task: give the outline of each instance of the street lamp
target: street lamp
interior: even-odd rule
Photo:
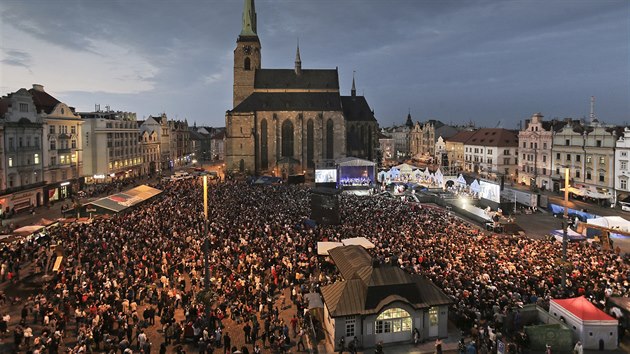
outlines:
[[[566,294],[566,272],[567,252],[568,234],[567,236],[568,220],[568,210],[569,176],[569,167],[565,167],[565,182],[564,205],[564,219],[562,223],[563,228],[562,251],[562,265],[560,268],[562,272],[562,279],[561,277],[563,293]]]
[[[209,251],[210,245],[208,237],[208,210],[207,179],[207,175],[203,175],[203,189],[204,211],[203,233],[204,243],[203,247],[204,257],[204,268],[205,272],[204,283],[204,293],[203,297],[205,300],[204,306],[205,306],[206,321],[208,321],[210,316],[210,300],[211,302],[210,289],[209,258]]]

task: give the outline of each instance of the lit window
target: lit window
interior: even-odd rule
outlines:
[[[380,314],[377,318],[375,325],[375,329],[376,333],[385,333],[398,332],[411,331],[411,326],[412,320],[408,312],[403,309],[397,308],[393,308],[385,311]]]
[[[13,167],[13,159],[14,158],[10,157],[8,159],[8,165],[9,167]]]
[[[39,154],[34,154],[34,164],[38,164],[40,163],[39,158]]]

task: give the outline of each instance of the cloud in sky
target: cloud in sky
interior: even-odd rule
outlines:
[[[588,99],[593,95],[597,97],[597,112],[601,120],[617,123],[630,122],[630,3],[624,0],[590,1],[461,1],[398,0],[384,1],[342,0],[299,1],[295,0],[258,0],[256,4],[263,68],[289,68],[293,66],[296,42],[299,37],[304,68],[339,68],[342,93],[348,94],[354,69],[356,73],[358,93],[364,93],[382,126],[403,122],[409,108],[415,120],[435,118],[454,123],[472,120],[481,125],[493,126],[500,119],[507,128],[539,111],[549,117],[581,117],[588,114]],[[233,52],[241,21],[242,1],[222,0],[103,1],[89,0],[9,0],[0,4],[0,88],[2,95],[38,82],[67,103],[81,110],[90,110],[95,103],[109,104],[112,108],[137,112],[139,117],[162,112],[200,124],[223,125],[225,111],[231,108]]]

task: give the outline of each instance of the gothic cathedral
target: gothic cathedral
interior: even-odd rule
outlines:
[[[338,69],[302,69],[299,46],[296,52],[294,69],[261,69],[261,45],[257,32],[257,22],[254,0],[245,0],[241,30],[234,53],[233,109],[226,111],[226,171],[231,171],[257,175],[268,174],[285,177],[292,174],[306,173],[311,175],[316,167],[334,166],[334,160],[348,156],[352,156],[372,160],[376,158],[378,124],[365,98],[356,94],[354,79],[350,96],[340,96]]]

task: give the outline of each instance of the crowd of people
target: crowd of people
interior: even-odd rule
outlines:
[[[344,177],[340,179],[340,184],[343,186],[370,186],[372,183],[372,179],[368,177]]]
[[[106,351],[111,352],[179,352],[192,347],[200,353],[213,352],[219,346],[223,352],[259,352],[266,347],[279,351],[306,341],[305,322],[306,294],[341,278],[335,267],[317,256],[316,243],[322,240],[335,241],[356,235],[365,236],[377,246],[369,252],[380,262],[396,264],[408,271],[426,276],[453,299],[452,317],[459,327],[475,336],[480,351],[492,345],[487,333],[499,330],[511,307],[532,303],[547,307],[551,298],[584,295],[598,303],[611,296],[629,296],[629,258],[578,243],[569,245],[568,258],[573,265],[566,283],[566,292],[561,288],[561,275],[552,261],[560,256],[561,248],[549,241],[484,233],[477,228],[443,210],[381,197],[342,196],[341,225],[311,227],[305,222],[310,214],[308,189],[295,186],[253,186],[234,181],[210,186],[208,198],[208,223],[204,222],[202,192],[197,180],[184,180],[153,185],[164,192],[160,196],[127,212],[85,223],[65,224],[50,230],[50,240],[64,247],[65,257],[59,272],[50,272],[43,282],[42,290],[18,303],[21,309],[20,318],[0,322],[0,330],[13,332],[12,348],[42,353]],[[40,277],[49,269],[51,253],[33,243],[14,243],[1,246],[2,269],[13,269],[12,281],[25,277]],[[210,293],[204,292],[204,238],[208,237]]]

